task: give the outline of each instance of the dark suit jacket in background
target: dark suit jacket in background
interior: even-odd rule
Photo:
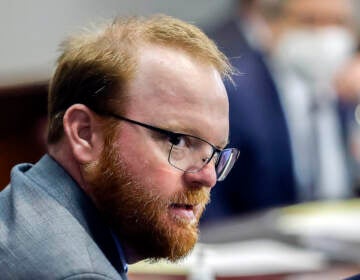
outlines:
[[[210,35],[215,41],[219,47],[229,58],[232,64],[240,73],[233,77],[235,84],[227,83],[227,88],[230,105],[230,145],[239,148],[241,153],[238,161],[225,181],[218,184],[212,191],[212,202],[208,207],[203,218],[204,221],[212,220],[276,206],[280,206],[298,202],[297,189],[289,131],[277,88],[261,52],[256,50],[249,45],[236,22],[232,20]],[[337,111],[340,123],[341,135],[344,147],[348,146],[349,126],[353,120],[355,105],[339,100],[337,104]],[[354,188],[355,181],[354,175],[359,172],[355,170],[354,174],[348,174]],[[347,149],[348,168],[350,170],[351,155]]]
[[[211,201],[205,213],[204,221],[211,220],[255,210],[263,209],[268,207],[283,205],[295,202],[295,183],[291,149],[288,130],[283,110],[281,106],[277,89],[261,54],[249,46],[235,22],[230,22],[217,31],[214,35],[210,35],[215,41],[219,47],[230,59],[233,66],[238,69],[241,74],[234,77],[235,86],[229,83],[227,87],[230,105],[230,146],[238,147],[241,153],[238,161],[226,180],[218,184],[212,191]]]
[[[360,280],[360,274],[356,274],[358,275],[355,275],[349,278],[343,279],[346,280]]]

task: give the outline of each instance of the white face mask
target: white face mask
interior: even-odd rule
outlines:
[[[355,39],[347,29],[339,27],[324,27],[317,29],[293,29],[284,34],[278,43],[274,51],[273,56],[275,63],[279,63],[283,69],[287,69],[296,73],[310,82],[314,82],[325,81],[330,82],[336,72],[350,57],[355,50]]]

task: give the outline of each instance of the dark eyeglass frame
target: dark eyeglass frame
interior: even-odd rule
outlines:
[[[178,167],[171,163],[170,159],[171,149],[169,152],[168,161],[170,165],[184,172],[189,173],[194,173],[198,172],[212,160],[215,154],[219,155],[218,156],[215,162],[215,167],[216,167],[220,158],[220,154],[227,149],[220,149],[215,146],[207,141],[199,137],[187,134],[174,132],[137,121],[133,120],[112,112],[105,111],[92,110],[96,113],[103,116],[107,116],[111,117],[131,123],[148,129],[159,133],[169,137],[170,141],[176,139],[180,137],[186,136],[194,138],[204,142],[210,145],[213,149],[212,154],[208,157],[204,163],[203,167],[196,171],[192,171],[184,170]],[[222,181],[226,176],[222,177],[222,175],[217,174],[218,178],[217,181]],[[239,153],[235,156],[238,157]]]

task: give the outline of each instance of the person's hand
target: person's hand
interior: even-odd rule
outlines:
[[[343,69],[339,71],[337,76],[335,78],[335,88],[338,94],[339,98],[345,101],[358,102],[360,99],[360,54],[357,54],[347,63]]]

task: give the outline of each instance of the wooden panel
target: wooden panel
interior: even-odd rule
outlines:
[[[46,150],[45,145],[46,110],[47,90],[45,83],[40,85],[33,85],[25,87],[18,87],[14,88],[0,89],[0,190],[9,182],[10,171],[13,165],[22,162],[36,162]]]

